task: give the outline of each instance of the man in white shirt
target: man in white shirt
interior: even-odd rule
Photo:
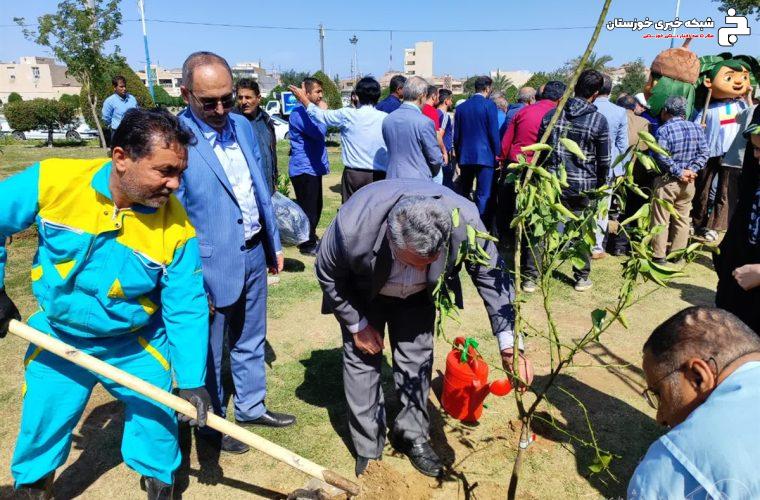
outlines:
[[[380,84],[373,77],[364,77],[356,84],[355,91],[358,103],[356,108],[346,107],[336,110],[324,110],[310,101],[304,88],[290,86],[291,90],[307,110],[308,115],[314,120],[323,123],[329,127],[337,127],[341,130],[342,160],[345,168],[342,176],[341,187],[342,203],[346,202],[355,191],[368,184],[385,178],[388,162],[388,152],[382,133],[382,123],[387,113],[375,109],[381,93]]]

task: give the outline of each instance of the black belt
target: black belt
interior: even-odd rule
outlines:
[[[246,249],[251,249],[253,248],[260,243],[261,243],[261,231],[260,231],[253,236],[249,239],[250,240],[245,241],[245,245],[244,245]]]

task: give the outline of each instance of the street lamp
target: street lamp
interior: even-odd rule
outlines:
[[[356,85],[358,72],[358,65],[357,50],[358,38],[355,34],[348,40],[353,46],[353,51],[352,72],[353,74],[354,86]]]

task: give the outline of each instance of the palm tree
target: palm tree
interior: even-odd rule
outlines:
[[[513,86],[513,82],[507,76],[497,72],[496,76],[493,79],[492,88],[492,92],[499,92],[506,95],[509,87]]]
[[[584,67],[587,71],[589,69],[603,72],[608,69],[607,64],[613,60],[612,56],[604,55],[597,57],[596,53],[592,52],[589,57]],[[570,74],[574,73],[580,62],[581,57],[579,56],[566,62],[563,68],[563,72]]]

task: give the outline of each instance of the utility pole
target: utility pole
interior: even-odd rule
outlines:
[[[357,46],[359,38],[354,34],[348,41],[353,45],[353,59],[352,70],[353,74],[354,86],[357,84],[358,69]]]
[[[676,3],[675,18],[679,18],[679,13],[681,0],[677,0]],[[672,32],[673,38],[671,38],[670,43],[670,48],[673,48],[675,40],[676,28],[674,27]]]
[[[320,65],[322,73],[325,73],[325,68],[324,47],[324,42],[325,34],[324,27],[322,23],[320,23],[319,28],[320,52]]]
[[[146,24],[145,19],[144,4],[144,0],[137,0],[138,8],[140,14],[144,39],[144,46],[146,61],[146,79],[149,92],[155,105],[155,94],[153,80],[151,72],[151,67],[148,41]]]
[[[389,66],[388,70],[389,72],[393,70],[393,31],[389,31],[390,40],[389,57]]]

